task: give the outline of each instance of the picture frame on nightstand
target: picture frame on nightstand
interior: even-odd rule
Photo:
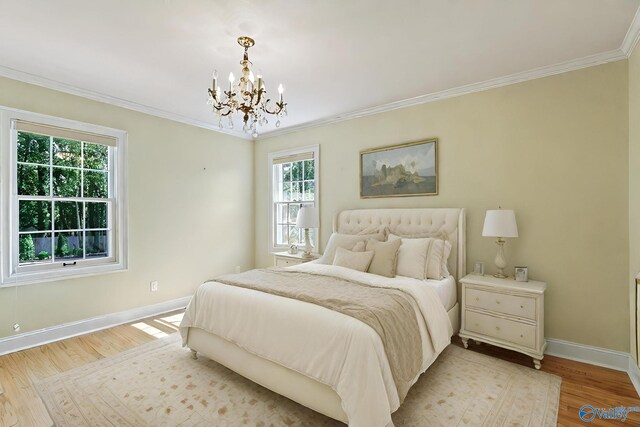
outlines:
[[[514,267],[514,277],[516,281],[521,282],[528,282],[528,267],[524,266],[518,266]]]
[[[477,275],[479,275],[483,276],[484,274],[484,263],[482,262],[475,262],[474,267],[473,273]]]

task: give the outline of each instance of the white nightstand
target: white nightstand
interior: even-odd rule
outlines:
[[[321,254],[312,254],[312,259],[304,258],[302,253],[304,252],[300,251],[296,254],[291,254],[288,252],[278,252],[274,253],[274,262],[276,267],[286,267],[300,264],[314,260],[319,258]]]
[[[494,345],[520,352],[533,357],[535,369],[540,369],[547,343],[544,338],[544,293],[546,289],[546,283],[536,281],[518,282],[512,279],[501,279],[493,277],[470,274],[461,279],[462,289],[462,311],[460,336],[466,349],[469,339]]]

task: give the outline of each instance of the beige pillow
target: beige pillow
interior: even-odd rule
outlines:
[[[398,252],[402,242],[400,239],[387,242],[383,242],[373,239],[369,239],[366,244],[366,251],[373,251],[374,254],[370,265],[368,271],[370,273],[388,277],[395,277],[396,271],[396,264]]]
[[[340,247],[349,250],[353,250],[354,246],[359,242],[366,242],[368,239],[373,238],[379,240],[384,239],[384,235],[381,233],[361,235],[355,235],[343,234],[334,232],[330,237],[323,255],[318,262],[324,264],[331,265],[333,263],[337,248]]]
[[[361,252],[356,252],[345,249],[341,247],[338,247],[335,254],[333,265],[344,267],[363,272],[367,271],[371,263],[374,253],[373,251]]]
[[[400,240],[401,244],[398,251],[397,259],[396,274],[400,276],[415,278],[421,280],[425,279],[426,266],[427,260],[427,252],[429,247],[429,243],[428,239],[406,239],[390,234],[389,237],[389,242]]]
[[[447,265],[447,261],[451,251],[451,244],[447,241],[435,238],[402,238],[393,234],[389,234],[389,241],[402,240],[398,256],[398,264],[396,274],[403,276],[421,279],[432,279],[439,280],[449,276]],[[424,262],[420,268],[419,264],[424,258]],[[422,274],[418,273],[421,267],[423,270]]]
[[[364,252],[366,247],[365,241],[361,241],[357,243],[356,243],[352,249],[352,251],[357,252]],[[376,240],[374,239],[374,241],[378,241]]]

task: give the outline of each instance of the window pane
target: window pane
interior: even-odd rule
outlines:
[[[306,160],[304,163],[304,179],[307,180],[313,180],[314,178],[314,161],[312,160]]]
[[[291,183],[289,182],[284,182],[283,185],[283,192],[281,196],[281,201],[290,201],[291,199]]]
[[[292,179],[293,181],[297,181],[302,180],[302,167],[303,161],[300,161],[292,163]]]
[[[19,231],[44,231],[51,230],[51,202],[41,201],[31,201],[21,200],[19,203]]]
[[[17,166],[17,185],[19,195],[41,195],[39,196],[49,195],[50,188],[50,178],[49,174],[50,168],[46,166],[40,166],[20,165]]]
[[[291,181],[291,163],[281,164],[282,168],[282,172],[283,180],[284,182],[289,181]]]
[[[108,172],[98,172],[84,171],[84,197],[103,198],[108,198]]]
[[[293,182],[291,185],[291,199],[289,200],[300,200],[301,191],[300,186],[301,183],[297,182]]]
[[[286,223],[287,219],[287,205],[285,204],[276,204],[275,207],[275,222],[278,224],[282,224]]]
[[[297,220],[298,210],[299,212],[300,206],[297,204],[291,204],[289,210],[289,222],[295,224]]]
[[[303,200],[314,200],[315,192],[315,185],[314,181],[305,181],[304,186]]]
[[[18,158],[18,162],[34,163],[48,165],[49,161],[50,137],[46,136],[22,132],[18,132],[17,150]]]
[[[108,170],[108,147],[100,144],[84,143],[84,168],[87,169]]]
[[[82,202],[58,202],[56,201],[54,205],[55,230],[66,230],[79,229],[83,228],[83,219]]]
[[[300,246],[300,241],[301,243],[300,236],[300,231],[297,227],[293,226],[289,226],[289,238],[288,243],[289,245],[294,244]]]
[[[94,203],[86,202],[86,216],[85,227],[86,229],[99,228],[107,228],[107,222],[108,216],[107,203]]]
[[[51,233],[35,233],[31,234],[19,235],[19,263],[21,264],[37,262],[49,262],[51,259]]]
[[[284,225],[280,225],[276,226],[276,244],[279,245],[289,245],[288,240],[288,226]]]
[[[81,183],[79,170],[73,169],[53,168],[53,186],[54,196],[67,197],[80,197],[80,189]]]
[[[87,258],[106,257],[108,256],[108,231],[87,231],[86,236],[85,245]]]
[[[82,232],[61,232],[56,234],[55,242],[55,257],[58,259],[78,259],[83,257]]]
[[[53,165],[75,167],[81,167],[81,142],[79,141],[57,138],[53,138]]]

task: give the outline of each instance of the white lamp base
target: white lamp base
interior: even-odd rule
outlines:
[[[304,252],[303,250],[302,258],[308,259],[312,259],[313,257],[312,252],[314,248],[311,242],[309,234],[309,229],[305,227],[304,231],[305,237],[305,243]]]
[[[505,240],[499,237],[496,242],[498,246],[498,251],[496,256],[494,262],[498,270],[498,274],[494,274],[494,277],[499,278],[504,278],[508,277],[504,273],[504,269],[507,265],[504,253],[504,246]]]

